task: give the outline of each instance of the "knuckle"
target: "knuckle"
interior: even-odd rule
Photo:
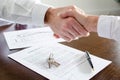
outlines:
[[[67,23],[63,25],[62,30],[66,30],[67,29],[69,25]]]
[[[71,17],[69,17],[69,19],[68,17],[62,26],[61,29],[64,30],[68,29],[71,25],[72,27],[73,22],[74,24],[74,19]]]
[[[78,9],[77,6],[73,5],[69,7],[71,8],[69,9],[71,12],[71,14],[75,14],[73,13],[79,10]]]
[[[75,5],[72,5],[71,4],[70,9],[75,10],[76,10],[77,7]]]

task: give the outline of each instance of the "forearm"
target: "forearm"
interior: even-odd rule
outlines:
[[[55,17],[55,14],[52,14],[56,12],[54,12],[54,8],[50,7],[47,11],[45,15],[44,22],[45,24],[50,26],[51,18]]]
[[[86,19],[86,24],[85,22],[84,26],[88,31],[89,32],[97,32],[97,27],[99,16],[88,15]]]

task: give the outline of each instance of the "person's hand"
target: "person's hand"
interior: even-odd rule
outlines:
[[[62,18],[59,14],[71,9],[72,9],[72,10],[76,8],[73,6],[67,6],[69,7],[54,8],[49,8],[46,14],[45,19],[45,24],[49,25],[55,34],[64,39],[68,41],[74,40],[76,37],[83,36],[87,36],[88,35],[88,31],[85,29],[84,28],[80,23],[79,24],[77,20],[72,17],[68,17]]]
[[[97,32],[97,28],[98,16],[86,15],[88,14],[82,13],[84,12],[80,9],[76,7],[75,9],[68,10],[65,12],[60,14],[61,17],[63,18],[70,17],[74,17],[85,29],[89,32]]]

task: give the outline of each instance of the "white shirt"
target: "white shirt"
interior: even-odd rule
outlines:
[[[100,16],[98,21],[97,30],[99,36],[107,38],[117,40],[115,41],[120,41],[120,16],[111,16],[103,15],[101,16]]]
[[[41,25],[43,26],[44,24],[44,19],[46,12],[50,6],[44,4],[39,2],[39,0],[0,0],[0,18],[4,19],[18,23],[25,24]]]

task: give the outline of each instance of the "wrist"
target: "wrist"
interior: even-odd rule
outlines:
[[[53,15],[54,8],[49,8],[46,13],[45,15],[45,19],[44,20],[45,24],[49,25],[50,21],[50,20]]]
[[[96,16],[87,16],[87,18],[86,29],[90,32],[97,32],[97,28],[98,18],[100,17]]]

